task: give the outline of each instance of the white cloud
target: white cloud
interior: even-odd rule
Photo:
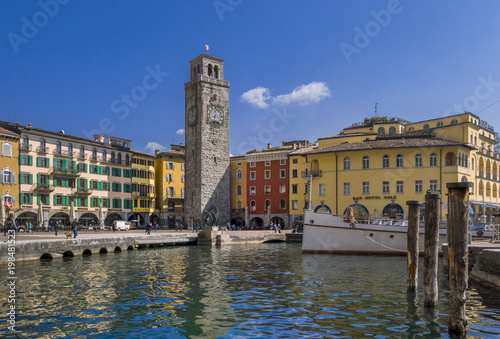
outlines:
[[[152,153],[156,150],[164,151],[166,148],[166,147],[156,142],[148,142],[147,146],[145,148],[151,153]]]
[[[270,90],[267,88],[261,87],[257,87],[242,94],[241,96],[241,100],[249,103],[263,109],[267,108],[270,105],[266,102],[271,98],[270,94]]]
[[[327,97],[330,97],[330,92],[328,88],[326,83],[322,82],[311,82],[310,84],[298,86],[291,93],[283,95],[276,96],[273,100],[274,102],[281,105],[286,105],[295,102],[304,105],[311,103],[317,103],[321,100]]]
[[[177,135],[184,135],[185,131],[184,129],[178,129],[176,132]]]
[[[271,97],[269,88],[257,87],[242,94],[241,98],[242,100],[258,107],[264,109],[269,107],[269,102],[279,105],[287,105],[293,103],[297,103],[303,105],[307,105],[311,103],[317,103],[323,99],[331,96],[327,84],[324,82],[311,82],[311,83],[303,85],[297,87],[290,93],[273,97]]]

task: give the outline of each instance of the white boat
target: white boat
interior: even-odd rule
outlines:
[[[306,211],[304,217],[304,223],[302,249],[302,253],[326,253],[349,254],[376,254],[399,255],[407,255],[407,223],[401,223],[401,226],[388,225],[391,222],[377,222],[374,224],[366,224],[357,222],[353,223],[344,221],[343,217]],[[424,247],[424,228],[419,228],[419,251],[423,255]],[[441,245],[446,242],[446,229],[439,228],[439,250],[441,253]]]

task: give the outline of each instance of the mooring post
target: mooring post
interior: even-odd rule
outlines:
[[[439,194],[432,194],[428,191],[425,198],[425,225],[424,248],[424,307],[438,307],[438,285],[437,280],[438,262],[439,240],[440,205],[441,195]]]
[[[408,264],[407,291],[416,291],[418,286],[418,268],[419,246],[419,230],[420,208],[420,201],[408,201],[405,203],[409,206],[408,215],[407,246]]]
[[[462,334],[466,332],[467,318],[465,312],[466,292],[468,280],[468,228],[469,216],[468,212],[469,194],[469,189],[474,185],[470,182],[458,182],[456,183],[447,183],[446,186],[448,190],[448,215],[447,222],[448,244],[449,270],[450,297],[449,316],[449,323],[448,328],[450,333],[457,334]]]

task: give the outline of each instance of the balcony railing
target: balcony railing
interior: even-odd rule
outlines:
[[[101,160],[102,159],[98,156],[90,155],[89,158],[89,160],[93,162],[97,162]]]
[[[243,208],[234,208],[233,210],[232,208],[232,213],[235,214],[243,214],[245,213],[245,209]]]
[[[132,197],[136,198],[153,199],[155,198],[156,194],[154,193],[146,193],[136,192],[132,192]]]
[[[25,144],[21,143],[20,148],[21,151],[31,151],[32,149],[32,145],[30,144]]]
[[[52,170],[52,174],[55,174],[69,176],[78,176],[81,174],[79,170],[78,172],[78,169],[74,169],[58,167],[53,167]]]
[[[74,152],[69,152],[66,150],[55,149],[53,152],[54,155],[59,156],[71,158],[73,158],[73,156]]]
[[[31,189],[33,191],[45,192],[49,192],[54,191],[55,187],[52,185],[47,184],[43,183],[34,183]]]
[[[36,151],[39,153],[49,153],[49,147],[43,146],[44,147],[40,146],[38,147],[37,147]]]
[[[308,171],[310,170],[305,170],[304,172],[303,170],[301,174],[302,178],[308,178],[312,177],[314,178],[318,178],[322,177],[322,171],[320,170]]]
[[[85,154],[80,154],[82,153],[78,152],[77,158],[80,159],[84,160],[85,158]]]
[[[92,194],[93,190],[89,188],[81,187],[76,187],[78,188],[74,188],[72,191],[73,194],[88,195]]]

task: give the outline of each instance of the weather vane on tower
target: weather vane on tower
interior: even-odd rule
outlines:
[[[207,49],[207,54],[209,54],[209,46],[207,45],[205,45],[206,51]]]

